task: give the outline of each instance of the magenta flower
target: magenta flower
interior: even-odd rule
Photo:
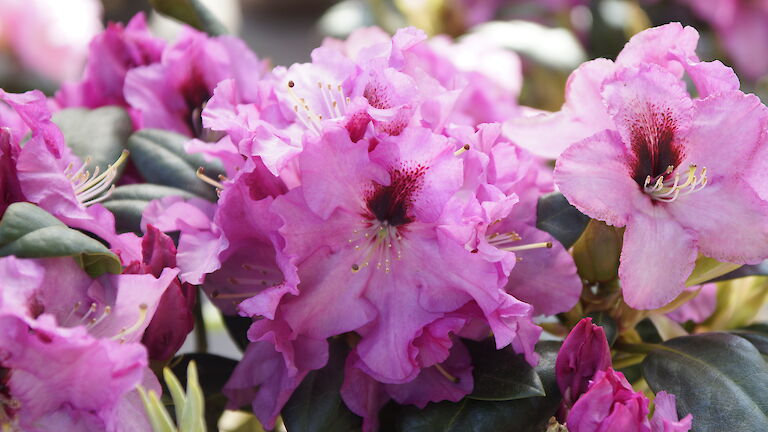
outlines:
[[[24,68],[32,71],[49,80],[60,82],[76,78],[81,71],[86,60],[88,43],[102,28],[101,20],[102,6],[100,2],[95,0],[75,0],[65,3],[55,0],[1,0],[0,5],[0,41],[11,50],[13,57],[17,58]]]
[[[560,111],[553,113],[544,113],[510,119],[505,125],[505,135],[521,146],[539,156],[555,159],[570,145],[607,129],[614,129],[610,108],[604,99],[603,88],[606,82],[625,69],[632,69],[649,64],[657,65],[679,80],[686,73],[693,82],[701,99],[720,91],[739,90],[739,81],[734,72],[719,61],[703,62],[698,59],[695,50],[699,37],[697,31],[691,27],[683,27],[678,23],[672,23],[643,31],[632,37],[614,62],[606,59],[597,59],[584,63],[570,75],[566,88],[565,102]]]
[[[258,83],[258,79],[265,71],[265,63],[259,60],[241,40],[227,36],[211,38],[191,28],[185,28],[179,40],[165,49],[160,62],[128,70],[125,80],[124,95],[128,103],[134,110],[134,124],[136,128],[160,128],[177,132],[193,137],[204,137],[201,118],[201,114],[218,83],[229,78],[234,78],[240,91],[249,96],[257,91],[250,83]]]
[[[111,166],[100,174],[91,170],[87,161],[82,161],[66,146],[62,133],[52,121],[45,96],[39,90],[20,94],[11,94],[0,89],[0,100],[10,107],[7,118],[0,119],[0,149],[11,157],[2,161],[3,165],[14,164],[13,168],[3,172],[3,187],[7,188],[2,200],[6,207],[14,201],[22,200],[34,203],[72,227],[89,231],[109,243],[111,248],[125,257],[131,257],[136,237],[132,234],[117,235],[113,215],[98,203],[108,197],[117,174],[117,170],[127,157],[126,152]],[[27,141],[25,135],[31,134]]]
[[[650,432],[651,428],[647,416],[649,412],[648,400],[642,393],[634,391],[622,373],[609,368],[604,371],[598,371],[591,382],[587,391],[576,401],[568,415],[566,425],[570,432],[608,432],[613,431],[636,432]]]
[[[190,284],[182,283],[174,277],[161,296],[156,312],[144,333],[142,343],[147,347],[150,359],[154,360],[167,361],[177,352],[194,326],[194,317],[192,311],[196,301],[197,288]],[[171,238],[166,235],[153,226],[149,225],[145,234],[142,239],[142,261],[132,261],[124,270],[122,274],[151,274],[158,279],[166,268],[176,269],[176,248]]]
[[[691,429],[692,423],[692,416],[690,413],[682,419],[678,419],[675,400],[675,396],[662,391],[657,393],[654,401],[655,405],[655,410],[650,422],[652,432],[687,432]]]
[[[692,100],[681,81],[674,74],[652,63],[636,68],[622,69],[602,82],[601,93],[607,111],[606,130],[591,136],[569,147],[558,160],[554,175],[558,187],[573,205],[591,217],[619,227],[626,226],[619,273],[625,302],[636,309],[653,309],[665,305],[682,292],[699,253],[722,261],[742,264],[759,262],[768,257],[768,203],[759,196],[753,183],[744,173],[753,165],[756,152],[765,145],[764,127],[768,119],[768,112],[757,97],[730,90],[713,93],[702,99]],[[721,206],[723,196],[728,196],[728,206]],[[739,133],[723,133],[734,130]]]
[[[768,4],[762,1],[736,0],[722,0],[715,3],[709,4],[694,0],[684,0],[700,18],[708,22],[714,29],[727,53],[733,60],[738,71],[750,79],[757,79],[768,72],[768,60],[763,56],[755,56],[754,52],[763,52],[768,48]]]
[[[65,83],[56,94],[55,101],[62,107],[83,107],[94,108],[110,105],[127,106],[123,91],[126,74],[134,68],[159,62],[165,45],[163,41],[152,36],[147,28],[144,13],[139,13],[125,26],[121,23],[110,23],[105,31],[93,38],[89,46],[89,60],[80,82]]]
[[[563,397],[563,403],[566,408],[565,412],[577,401],[582,394],[586,392],[590,382],[599,371],[604,371],[610,368],[612,364],[610,350],[603,328],[594,324],[591,318],[584,318],[573,328],[560,349],[556,361],[556,375],[558,386]]]
[[[715,283],[705,284],[705,285],[688,288],[690,290],[700,290],[700,292],[692,299],[666,314],[671,319],[680,323],[684,323],[688,321],[692,321],[696,323],[701,323],[711,316],[715,311],[717,304],[717,287]]]
[[[145,348],[137,343],[121,343],[115,340],[94,338],[84,327],[65,328],[57,327],[52,316],[45,315],[36,320],[28,319],[15,315],[0,313],[0,423],[13,429],[32,431],[66,430],[73,431],[112,431],[135,430],[130,426],[148,428],[148,423],[141,414],[141,409],[128,394],[144,379],[147,362]]]

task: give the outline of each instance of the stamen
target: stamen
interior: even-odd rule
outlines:
[[[535,243],[517,246],[508,247],[500,248],[503,250],[512,252],[543,248],[552,248],[552,242],[541,242],[539,243]]]
[[[440,364],[435,364],[434,366],[440,373],[442,375],[447,379],[453,383],[458,383],[459,379],[456,377],[447,372]]]
[[[224,185],[221,183],[209,177],[204,174],[204,169],[203,167],[199,167],[196,172],[196,176],[201,180],[206,183],[220,190],[224,189]]]
[[[99,175],[99,169],[98,165],[92,174],[85,169],[92,159],[86,158],[83,164],[75,173],[69,174],[70,166],[65,171],[65,175],[72,183],[74,191],[79,202],[85,206],[91,205],[106,200],[111,194],[114,189],[114,181],[117,175],[117,170],[128,158],[129,152],[125,149],[118,159]]]
[[[691,164],[685,174],[685,181],[681,182],[681,178],[680,173],[676,173],[673,179],[664,179],[674,171],[674,167],[670,166],[662,175],[658,176],[651,187],[653,180],[649,175],[645,181],[643,187],[644,192],[651,196],[652,199],[663,202],[673,202],[679,197],[701,190],[707,183],[707,170],[704,166],[697,177],[698,165]]]
[[[148,313],[148,306],[143,303],[139,305],[139,317],[137,321],[131,326],[126,328],[122,328],[118,334],[112,337],[113,340],[119,340],[121,343],[127,341],[126,336],[138,330],[144,323],[147,317]]]
[[[359,235],[357,238],[348,239],[348,243],[352,245],[354,250],[364,250],[364,253],[357,262],[351,265],[351,272],[356,273],[374,262],[376,269],[383,269],[385,273],[390,273],[392,269],[393,260],[398,261],[402,259],[402,252],[399,246],[399,242],[403,237],[399,233],[397,227],[391,226],[385,222],[378,222],[372,223],[367,220],[361,221],[368,226],[364,227],[366,228],[353,230],[353,234]]]
[[[454,156],[459,156],[470,149],[470,145],[469,144],[465,144],[463,147],[458,150],[454,152]]]

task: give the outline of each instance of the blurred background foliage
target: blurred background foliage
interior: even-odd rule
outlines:
[[[340,0],[206,0],[206,4],[231,32],[243,38],[259,56],[271,59],[273,65],[284,65],[309,60],[309,53],[327,36],[343,38],[356,28],[377,25],[391,31],[406,25],[414,25],[431,34],[446,34],[456,38],[471,33],[482,33],[521,55],[524,69],[524,86],[521,96],[521,104],[541,109],[556,110],[561,105],[567,76],[580,62],[599,57],[613,58],[632,35],[648,27],[674,21],[696,27],[702,35],[698,53],[704,60],[721,59],[730,66],[732,62],[718,37],[717,29],[712,29],[691,6],[692,0]],[[40,88],[50,93],[56,89],[59,80],[34,72],[16,57],[0,22],[0,87],[14,91]],[[173,39],[178,30],[177,24],[152,12],[148,1],[126,0],[102,0],[102,21],[127,21],[140,10],[149,14],[153,31],[168,39]],[[768,94],[765,77],[745,76],[736,68],[742,79],[743,88],[765,98]],[[730,0],[712,0],[713,5],[738,2]],[[69,25],[78,27],[77,17],[72,17]],[[1,5],[17,0],[0,0]],[[39,38],[57,36],[52,33]]]

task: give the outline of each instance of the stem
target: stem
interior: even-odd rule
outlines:
[[[202,300],[204,294],[198,291],[197,302],[196,302],[193,310],[195,319],[195,337],[196,351],[200,353],[206,353],[208,349],[207,333],[204,319],[202,311]]]
[[[661,344],[643,343],[634,343],[616,342],[613,347],[615,349],[621,351],[630,353],[643,354],[647,354],[661,347]]]

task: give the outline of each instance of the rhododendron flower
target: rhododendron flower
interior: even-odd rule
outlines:
[[[605,333],[602,327],[593,324],[591,318],[584,318],[572,329],[559,351],[556,362],[556,375],[558,386],[563,397],[563,402],[566,407],[571,407],[587,389],[590,382],[598,371],[604,371],[611,367],[611,355]]]
[[[133,249],[134,239],[132,234],[118,235],[115,230],[114,215],[97,203],[108,197],[119,167],[127,157],[126,152],[111,166],[99,174],[88,166],[88,160],[82,161],[66,146],[62,133],[52,121],[45,96],[39,90],[20,94],[7,93],[0,88],[0,103],[10,107],[5,117],[0,119],[0,150],[11,157],[0,162],[4,165],[14,164],[12,168],[2,172],[4,193],[3,200],[3,209],[14,201],[25,200],[36,204],[70,226],[91,232],[110,244],[111,249],[128,257]],[[28,140],[24,138],[28,132],[31,136]]]
[[[89,45],[89,60],[81,80],[63,84],[61,89],[56,93],[55,100],[61,107],[71,107],[76,106],[96,108],[108,105],[128,106],[123,91],[126,75],[130,69],[159,62],[165,45],[163,41],[152,36],[147,27],[144,13],[139,13],[125,26],[121,23],[110,23],[105,31],[92,39]]]
[[[755,52],[764,52],[768,47],[768,3],[762,1],[740,0],[726,0],[710,3],[693,0],[682,0],[687,3],[698,16],[709,23],[714,29],[720,41],[728,54],[734,62],[737,70],[748,78],[756,79],[768,72],[768,60],[764,56],[754,55]]]
[[[65,2],[57,0],[1,0],[0,5],[0,46],[8,45],[24,67],[28,68],[51,80],[59,82],[76,78],[81,71],[86,58],[88,42],[102,29],[101,18],[102,10],[101,3],[96,0],[73,0]]]
[[[647,398],[640,392],[635,392],[627,381],[623,374],[612,369],[608,369],[596,373],[586,392],[576,401],[568,415],[566,425],[570,432],[608,432],[612,431],[637,432],[651,432],[650,423],[647,417],[649,411]]]
[[[717,303],[717,285],[713,283],[688,288],[688,290],[700,290],[696,296],[692,299],[666,314],[671,319],[680,323],[684,323],[688,321],[692,321],[696,323],[701,323],[711,316],[715,311]]]
[[[194,326],[194,317],[192,311],[196,301],[197,288],[189,284],[180,282],[177,278],[173,278],[163,293],[159,301],[156,312],[149,323],[142,339],[142,343],[147,347],[150,359],[155,360],[167,361],[177,352]],[[133,261],[124,269],[123,274],[150,274],[157,278],[161,277],[166,268],[176,269],[176,248],[172,239],[153,226],[149,225],[142,239],[142,261]]]
[[[654,400],[655,410],[650,422],[652,432],[688,432],[692,426],[692,416],[690,413],[682,419],[678,419],[675,400],[675,396],[660,390],[656,395]]]
[[[633,69],[643,65],[656,64],[678,79],[687,74],[693,82],[700,98],[704,98],[719,91],[738,90],[739,82],[734,72],[719,61],[701,62],[695,53],[699,37],[697,31],[691,27],[683,27],[678,23],[671,23],[643,31],[632,37],[618,56],[615,62],[600,58],[584,63],[570,75],[566,88],[565,102],[560,111],[510,119],[505,125],[504,133],[517,144],[537,155],[553,159],[557,158],[563,150],[574,143],[606,129],[614,129],[609,108],[606,103],[602,90],[606,82],[625,69]]]
[[[138,129],[145,128],[160,128],[177,132],[193,137],[205,137],[202,125],[201,114],[218,83],[226,78],[235,78],[239,91],[246,95],[255,94],[259,76],[264,73],[266,64],[258,59],[243,41],[230,36],[210,37],[189,27],[185,27],[178,41],[164,49],[160,62],[131,69],[127,72],[124,90],[125,99],[133,109],[134,126]]]
[[[147,368],[146,350],[139,343],[121,343],[115,340],[94,338],[84,327],[65,328],[57,327],[53,318],[49,314],[33,320],[10,314],[0,314],[0,424],[10,426],[12,430],[39,431],[63,430],[72,431],[105,431],[148,430],[149,425],[130,393],[143,381]]]
[[[723,90],[693,101],[678,77],[654,63],[634,68],[622,69],[602,82],[600,94],[607,111],[605,130],[570,146],[559,158],[554,174],[556,183],[569,202],[591,217],[619,227],[626,225],[619,274],[626,304],[638,309],[653,309],[664,305],[681,293],[699,252],[720,261],[743,264],[760,262],[768,256],[768,203],[759,196],[753,183],[744,174],[753,164],[760,165],[753,155],[766,144],[764,130],[768,117],[768,111],[757,97],[732,90]],[[722,205],[722,197],[728,196],[728,206]]]

